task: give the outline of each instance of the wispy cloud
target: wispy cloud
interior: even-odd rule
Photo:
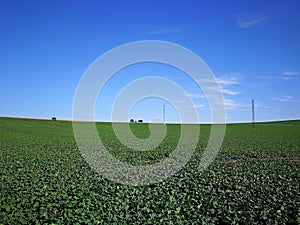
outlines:
[[[197,80],[200,84],[207,84],[216,82],[217,83],[221,86],[223,86],[239,84],[241,79],[242,79],[242,74],[238,73],[230,73],[226,74],[222,74],[217,77],[216,76],[216,80],[208,79],[209,78],[204,78]]]
[[[176,105],[176,107],[183,109],[189,110],[194,109],[204,108],[205,106],[205,104],[199,103],[195,104],[197,103],[193,103],[192,105],[190,104],[186,101],[182,99],[174,99],[173,101]]]
[[[281,79],[284,80],[293,80],[294,78],[286,76],[282,76]]]
[[[300,72],[294,71],[286,71],[282,72],[284,75],[293,76],[299,76],[300,74]]]
[[[151,31],[147,33],[154,35],[159,34],[174,33],[172,34],[180,33],[182,31],[181,28],[177,27],[175,28],[164,27],[160,27],[160,28],[152,30],[153,31]]]
[[[222,94],[231,95],[236,95],[240,94],[240,92],[234,91],[230,89],[223,87],[219,87],[211,86],[213,87],[208,87],[208,89],[216,92],[221,91]]]
[[[227,99],[225,96],[224,101],[224,105],[227,111],[228,110],[234,110],[239,108],[243,106],[242,105],[238,103],[233,99],[229,99],[228,97],[230,96],[234,96],[240,94],[240,92],[231,89],[231,86],[235,85],[239,85],[242,77],[243,76],[239,73],[227,73],[229,74],[224,74],[218,77],[217,79],[217,83],[219,84],[221,91],[224,95],[227,95]]]
[[[232,85],[238,85],[240,82],[241,76],[242,78],[241,74],[237,73],[231,73],[229,74],[223,75],[216,78],[216,80],[213,80],[205,78],[198,80],[197,81],[201,84],[203,84],[209,87],[210,91],[211,90],[217,91],[217,87],[214,85],[213,84],[210,88],[208,85],[212,84],[217,83],[223,93],[224,94],[235,95],[241,93],[236,91],[231,91],[228,87]]]
[[[224,99],[224,104],[226,109],[228,110],[232,110],[243,107],[243,105],[235,102],[234,100],[230,99]]]
[[[187,93],[186,96],[190,97],[191,98],[205,98],[207,97],[203,94],[188,93]]]
[[[186,103],[186,100],[183,98],[178,97],[174,98],[171,98],[174,103],[178,104],[182,104]]]
[[[240,80],[242,79],[242,75],[239,73],[227,73],[229,74],[224,74],[220,76],[216,77],[216,80],[213,80],[205,78],[196,81],[198,82],[202,85],[208,90],[212,91],[214,92],[208,92],[212,95],[208,96],[207,96],[203,94],[193,93],[188,93],[187,96],[191,98],[197,99],[198,98],[214,99],[215,97],[214,93],[220,92],[227,97],[224,98],[224,102],[218,102],[226,107],[226,109],[231,110],[239,108],[243,106],[242,104],[236,103],[234,99],[228,99],[229,96],[234,96],[240,94],[240,92],[232,89],[231,86],[238,85],[240,84]],[[200,105],[198,106],[204,107],[204,105]]]
[[[239,84],[239,82],[237,78],[235,77],[231,77],[227,79],[225,78],[217,78],[217,83],[220,85],[230,85]]]
[[[292,96],[282,96],[284,97],[279,97],[279,98],[277,97],[271,99],[274,101],[285,103],[300,103],[300,99],[297,99]]]
[[[286,80],[292,80],[298,78],[300,78],[300,72],[296,71],[288,70],[290,71],[283,71],[282,74],[281,79]]]
[[[232,95],[237,95],[241,93],[239,92],[228,89],[224,88],[221,88],[221,90],[223,94]]]
[[[240,82],[241,76],[242,78],[241,74],[237,73],[230,73],[221,76],[217,78],[217,82],[219,85],[222,93],[226,95],[237,95],[241,93],[239,91],[231,90],[230,86],[234,85],[238,85]]]
[[[237,21],[237,26],[240,28],[247,28],[257,26],[265,22],[271,18],[270,16],[260,16],[246,15],[242,15],[244,16],[240,16]]]
[[[198,109],[196,108],[204,108],[206,106],[203,104],[195,104],[194,107],[194,108]]]
[[[186,98],[187,97],[174,97],[172,98],[171,98],[174,103],[178,106],[182,108],[191,108],[189,104],[187,103]],[[205,96],[201,94],[195,94],[189,95],[191,94],[186,94],[186,96],[192,98],[205,98]],[[201,108],[205,107],[205,104],[194,104],[193,103],[192,108],[198,109],[196,108]]]
[[[242,73],[236,72],[230,72],[232,73],[227,73],[219,74],[217,77],[218,82],[219,80],[219,84],[222,84],[222,82],[225,84],[239,84],[241,79],[242,79],[243,75]]]

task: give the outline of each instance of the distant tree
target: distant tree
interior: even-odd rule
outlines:
[[[56,117],[52,117],[51,119],[52,121],[56,121],[57,120]]]
[[[139,123],[143,123],[143,120],[138,120]]]
[[[134,120],[132,119],[130,119],[130,123],[134,123]]]

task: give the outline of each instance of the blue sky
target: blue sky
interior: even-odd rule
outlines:
[[[202,58],[214,73],[223,92],[226,108],[228,122],[238,122],[251,121],[251,101],[254,97],[256,104],[256,117],[257,121],[300,119],[300,1],[295,1],[165,1],[52,1],[0,1],[0,8],[0,97],[0,116],[10,116],[36,118],[50,118],[55,115],[58,119],[72,119],[72,108],[74,95],[79,81],[90,64],[100,56],[111,49],[126,43],[141,40],[162,40],[176,43],[189,49]],[[188,76],[172,67],[153,63],[128,66],[114,75],[100,94],[95,108],[97,120],[109,121],[111,117],[111,107],[115,97],[126,84],[144,76],[162,76],[172,80],[184,88],[196,105],[201,122],[210,122],[210,110],[201,90],[196,90]],[[149,121],[155,117],[162,117],[163,104],[166,108],[166,122],[175,122],[179,120],[176,111],[169,103],[157,98],[148,98],[136,104],[128,117]]]

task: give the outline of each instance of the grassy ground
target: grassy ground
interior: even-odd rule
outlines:
[[[140,187],[121,185],[103,178],[91,169],[80,154],[74,139],[71,122],[61,122],[0,118],[0,224],[26,224],[30,223],[43,224],[154,224],[218,224],[222,223],[235,224],[300,224],[300,218],[300,121],[262,123],[256,124],[256,129],[252,129],[250,124],[237,124],[227,125],[226,134],[222,148],[216,159],[207,170],[200,173],[197,170],[202,153],[206,145],[210,129],[210,125],[201,125],[200,139],[196,150],[190,162],[180,171],[160,184]],[[122,161],[136,165],[150,164],[161,160],[170,154],[178,142],[180,131],[180,125],[167,125],[167,137],[159,148],[146,152],[137,152],[124,147],[115,137],[110,123],[98,123],[97,127],[102,140],[112,154]],[[139,138],[145,138],[149,135],[148,124],[132,124],[131,129]]]

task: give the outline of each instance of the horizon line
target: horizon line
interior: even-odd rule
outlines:
[[[171,122],[161,123],[141,122],[137,122],[137,124],[174,124],[197,125],[217,125],[236,124],[252,124],[252,121],[243,121],[239,122],[235,122],[219,123],[211,123],[207,122],[199,123],[185,123]],[[63,119],[59,119],[55,118],[57,119],[53,122],[86,122],[91,123],[89,122],[98,123],[133,123],[129,121],[106,121],[96,120],[92,121],[84,120],[79,120]],[[5,116],[0,116],[0,118],[14,119],[27,120],[34,120],[51,121],[52,118],[45,118],[25,117]],[[281,119],[277,120],[261,121],[257,121],[254,123],[282,122],[291,121],[295,121],[300,120],[300,118],[296,119]]]

